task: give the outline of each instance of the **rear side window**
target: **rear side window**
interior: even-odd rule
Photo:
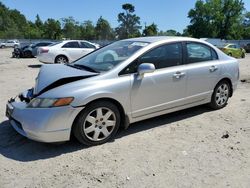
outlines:
[[[95,48],[95,46],[90,44],[86,42],[80,42],[81,46],[81,48]]]
[[[192,63],[208,61],[214,60],[218,59],[217,53],[210,47],[204,44],[198,43],[188,43],[186,44],[187,52],[187,61],[188,63]]]
[[[77,42],[68,42],[61,47],[63,48],[79,48],[79,43]]]
[[[235,45],[229,45],[229,48],[237,48],[237,46]]]

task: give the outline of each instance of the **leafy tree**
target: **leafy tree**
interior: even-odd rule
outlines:
[[[190,19],[191,26],[190,24],[187,28],[188,33],[192,34],[192,36],[197,38],[206,37],[216,37],[217,33],[217,30],[215,31],[214,32],[215,28],[213,25],[212,20],[213,20],[210,6],[209,5],[209,4],[201,0],[198,0],[195,5],[195,8],[190,10],[188,14],[188,16],[191,20]]]
[[[59,39],[61,35],[61,29],[60,22],[57,20],[50,18],[46,20],[44,24],[44,38],[51,39]]]
[[[157,34],[160,36],[181,36],[181,33],[180,33],[175,30],[171,29],[169,30],[168,30],[164,32],[165,31],[161,31]]]
[[[62,32],[64,37],[66,38],[75,39],[79,39],[80,37],[81,32],[80,29],[79,22],[75,21],[76,20],[72,17],[67,17],[69,18],[62,18],[62,23],[63,27]]]
[[[38,28],[35,23],[34,23],[30,21],[28,21],[28,26],[27,24],[25,35],[24,33],[25,38],[32,39],[38,39],[42,38],[42,34],[43,34],[41,29]]]
[[[187,28],[186,27],[183,31],[183,34],[182,32],[181,36],[190,37],[192,36],[189,32]]]
[[[235,30],[240,24],[241,17],[244,9],[244,4],[242,0],[198,0],[195,5],[195,8],[189,11],[188,16],[191,20],[190,21],[191,24],[187,27],[189,33],[194,37],[200,38],[201,37],[217,37],[223,39],[228,39],[238,36],[242,35],[238,32],[235,36]]]
[[[0,38],[19,38],[23,37],[23,34],[27,25],[26,19],[24,15],[22,15],[19,11],[15,10],[9,10],[5,5],[0,2]]]
[[[125,12],[119,13],[118,16],[118,22],[121,24],[116,28],[116,32],[118,36],[120,39],[136,37],[140,36],[140,28],[141,30],[140,21],[140,17],[138,17],[135,13],[134,15],[135,9],[135,7],[131,4],[123,4],[122,7]]]
[[[250,12],[248,12],[244,15],[243,20],[243,38],[248,39],[250,39]]]
[[[41,20],[39,15],[37,14],[36,16],[35,25],[37,28],[42,29],[43,28],[43,24],[42,20]]]
[[[156,24],[152,23],[151,25],[147,26],[145,26],[145,29],[143,31],[143,36],[156,36],[158,32],[158,29]]]
[[[95,39],[96,34],[95,31],[95,27],[92,22],[93,21],[88,20],[86,21],[82,24],[80,28],[81,32],[80,36],[82,40],[83,39],[87,40],[91,40]]]
[[[96,35],[96,39],[101,40],[105,40],[112,39],[114,38],[114,34],[112,29],[108,21],[102,18],[102,16],[98,19],[95,29]]]

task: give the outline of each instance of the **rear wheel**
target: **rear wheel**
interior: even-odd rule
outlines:
[[[99,101],[101,102],[96,102],[89,105],[80,113],[75,122],[73,129],[74,136],[83,144],[90,146],[102,144],[114,137],[120,125],[120,113],[118,109],[113,103],[106,101]]]
[[[55,63],[59,64],[63,64],[68,63],[68,61],[67,57],[60,55],[61,56],[57,56],[55,60]]]
[[[5,45],[1,45],[3,46],[0,46],[1,48],[5,48]]]
[[[228,100],[230,95],[230,88],[231,90],[229,83],[226,81],[222,81],[220,82],[219,82],[215,88],[211,99],[210,106],[211,108],[216,109],[220,109],[226,106]]]

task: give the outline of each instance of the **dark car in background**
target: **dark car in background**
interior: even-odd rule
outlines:
[[[250,43],[248,43],[248,44],[244,46],[244,48],[246,52],[246,53],[250,53]]]
[[[52,42],[41,42],[33,44],[32,44],[19,48],[15,48],[13,52],[12,53],[12,57],[23,58],[29,58],[36,57],[37,55],[37,50],[39,47],[43,47],[48,46],[54,43]]]

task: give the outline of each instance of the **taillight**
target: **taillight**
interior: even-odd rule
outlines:
[[[40,51],[40,53],[48,53],[49,51],[49,49],[45,48],[41,48]]]

